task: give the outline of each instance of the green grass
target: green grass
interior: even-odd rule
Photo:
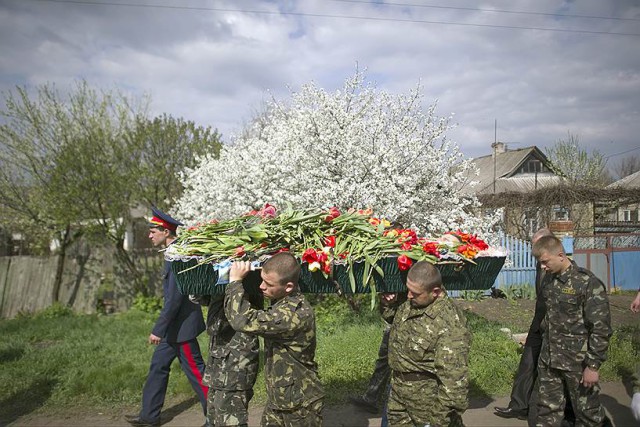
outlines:
[[[0,421],[13,421],[17,415],[39,410],[53,412],[71,408],[90,408],[137,407],[154,348],[145,342],[157,315],[136,310],[114,315],[75,315],[64,310],[52,309],[35,316],[0,321],[0,398]],[[329,404],[346,401],[347,395],[363,391],[372,372],[384,326],[377,312],[369,309],[368,297],[354,300],[361,308],[359,313],[353,312],[344,301],[336,298],[313,298],[317,315],[318,340],[317,359]],[[471,396],[508,395],[519,358],[518,345],[498,330],[502,325],[468,313],[468,320],[474,335],[470,358]],[[618,380],[633,371],[638,355],[638,327],[628,327],[616,331],[611,341],[608,360],[601,369],[602,380]],[[192,397],[191,387],[176,362],[172,370],[167,395],[168,399]],[[261,372],[255,388],[255,403],[265,401],[264,380]],[[206,333],[199,338],[204,353],[208,346]]]

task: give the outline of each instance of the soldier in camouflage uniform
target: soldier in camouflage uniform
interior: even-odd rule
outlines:
[[[409,270],[407,278],[408,300],[398,306],[392,293],[383,295],[383,316],[388,323],[392,321],[389,345],[389,364],[392,370],[391,387],[387,410],[389,425],[430,426],[463,426],[462,416],[468,405],[468,356],[472,337],[466,326],[466,317],[448,296],[443,286],[439,270],[429,262],[422,261],[417,263]]]
[[[244,292],[241,281],[250,271],[250,262],[233,262],[230,272],[231,283],[226,288],[224,309],[227,319],[235,330],[264,337],[265,357],[265,379],[267,391],[267,401],[260,425],[267,426],[284,426],[291,427],[318,426],[322,425],[323,390],[319,379],[315,359],[316,339],[315,316],[312,308],[299,291],[298,284],[300,273],[300,264],[290,253],[279,253],[270,258],[263,266],[261,274],[262,280],[260,288],[264,296],[271,300],[271,306],[266,311],[253,308],[244,297]]]
[[[533,252],[546,273],[542,285],[542,294],[547,310],[541,325],[543,340],[538,368],[539,376],[538,426],[561,426],[565,401],[564,392],[565,386],[571,399],[576,418],[576,425],[601,426],[606,418],[599,398],[598,369],[605,359],[610,337],[612,333],[608,298],[604,284],[588,270],[579,267],[565,255],[562,243],[554,236],[541,237],[534,245]]]
[[[248,426],[248,405],[253,395],[253,387],[259,370],[259,341],[257,336],[235,331],[229,323],[224,313],[224,295],[195,297],[196,301],[203,305],[208,305],[207,326],[207,332],[210,337],[209,354],[203,379],[203,383],[209,387],[207,399],[207,419],[210,426],[220,427],[225,426]],[[254,308],[262,308],[262,296],[252,297],[250,302]]]

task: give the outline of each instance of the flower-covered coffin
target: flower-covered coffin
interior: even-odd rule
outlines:
[[[289,209],[277,215],[274,206],[266,205],[259,211],[253,211],[242,217],[220,222],[214,221],[189,228],[166,250],[165,257],[171,261],[179,289],[184,294],[207,295],[223,293],[231,263],[236,260],[252,260],[256,266],[273,254],[283,251],[289,251],[302,260],[301,291],[311,293],[332,293],[397,292],[405,290],[406,274],[412,263],[423,260],[436,264],[440,270],[447,290],[482,290],[491,288],[505,260],[505,253],[494,250],[476,236],[458,231],[447,233],[437,238],[419,237],[414,230],[394,227],[386,220],[373,217],[371,210],[350,210],[344,214],[335,208],[325,211],[298,211]],[[248,292],[259,292],[260,275],[258,269],[245,278],[245,287]]]

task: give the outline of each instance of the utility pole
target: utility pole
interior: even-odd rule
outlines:
[[[494,119],[494,134],[493,155],[493,194],[497,193],[496,192],[496,169],[497,147],[497,119]]]

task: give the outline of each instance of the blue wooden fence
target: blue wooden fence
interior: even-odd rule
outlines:
[[[501,234],[500,236],[499,245],[507,250],[507,259],[494,284],[495,288],[502,288],[517,285],[529,285],[534,286],[535,282],[536,261],[532,254],[531,242],[508,235]]]

